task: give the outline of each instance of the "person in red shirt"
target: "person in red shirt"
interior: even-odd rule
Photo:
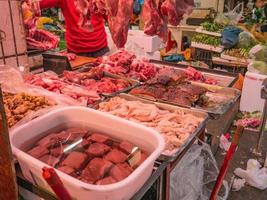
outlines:
[[[65,21],[66,30],[65,37],[66,42],[68,51],[75,54],[83,56],[94,57],[98,57],[103,55],[109,51],[107,44],[107,36],[105,31],[104,22],[102,18],[98,16],[91,16],[91,23],[93,27],[93,31],[91,32],[88,30],[81,29],[78,25],[79,18],[79,14],[75,7],[74,0],[40,0],[40,8],[42,9],[56,7],[61,8]]]

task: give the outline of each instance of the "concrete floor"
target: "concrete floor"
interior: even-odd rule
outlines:
[[[233,176],[233,171],[237,168],[239,167],[245,170],[248,159],[252,158],[256,158],[252,153],[252,149],[256,146],[258,133],[250,131],[244,131],[244,132],[239,141],[239,145],[237,150],[234,155],[230,163],[227,175],[226,176],[226,180],[227,180],[229,184],[232,176]],[[267,189],[263,191],[260,190],[246,185],[246,186],[241,189],[241,190],[236,192],[232,191],[230,193],[228,200],[267,200]],[[261,160],[260,161],[264,162],[264,160],[267,150],[267,133],[264,135],[262,147],[263,157],[259,159]],[[220,167],[223,161],[225,155],[222,155],[222,151],[220,150],[219,149],[215,156],[219,166]]]

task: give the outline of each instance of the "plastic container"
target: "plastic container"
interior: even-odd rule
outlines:
[[[241,100],[240,105],[240,110],[243,111],[251,112],[256,111],[263,111],[264,103],[264,99],[261,99],[261,90],[263,81],[267,78],[267,75],[263,75],[251,72],[248,71],[245,76],[244,81],[242,92]]]
[[[33,142],[35,137],[36,140],[42,137],[50,130],[63,124],[73,124],[87,127],[105,134],[120,140],[127,140],[133,144],[148,152],[149,156],[146,160],[125,179],[116,183],[108,185],[94,185],[85,183],[57,170],[57,172],[66,188],[73,198],[80,200],[96,199],[99,200],[126,200],[131,198],[143,185],[152,173],[154,162],[159,156],[164,149],[164,140],[160,134],[153,130],[133,122],[128,121],[108,114],[88,108],[80,107],[67,107],[52,111],[21,126],[16,129],[12,130],[10,134],[12,149],[20,164],[22,172],[26,179],[46,189],[51,190],[42,177],[42,168],[47,165],[29,155],[22,150],[29,141]]]

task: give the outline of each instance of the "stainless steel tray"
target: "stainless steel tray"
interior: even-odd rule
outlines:
[[[123,93],[118,95],[116,95],[127,100],[132,101],[140,101],[144,103],[153,104],[154,104],[159,108],[165,110],[173,111],[177,110],[184,111],[197,117],[203,118],[203,120],[191,135],[187,138],[185,143],[178,148],[174,150],[173,151],[171,154],[167,154],[163,152],[160,157],[159,160],[164,160],[172,161],[176,159],[183,151],[184,149],[188,147],[193,139],[199,135],[201,131],[205,128],[208,118],[209,118],[207,114],[203,112],[193,110],[181,107],[179,107],[167,104],[156,102],[154,102],[128,94]],[[98,109],[98,104],[93,108]],[[107,99],[104,101],[108,101],[111,99]]]
[[[239,98],[241,96],[241,92],[239,90],[232,88],[224,87],[220,86],[210,85],[202,83],[193,82],[190,84],[197,85],[207,88],[209,90],[208,93],[215,93],[219,95],[227,95],[230,97],[229,98],[226,102],[222,104],[220,103],[216,104],[215,103],[213,107],[190,106],[186,106],[163,100],[159,99],[151,98],[149,96],[137,95],[133,95],[147,100],[157,102],[174,105],[186,108],[193,110],[204,112],[208,113],[214,117],[216,117],[225,113],[230,109]]]
[[[209,69],[197,67],[192,66],[194,68],[202,73],[203,73],[204,76],[208,78],[212,78],[218,81],[218,85],[220,86],[229,87],[233,85],[237,80],[238,78],[238,74],[235,74],[227,72],[216,70]],[[150,60],[150,62],[155,64],[159,67],[167,66],[168,67],[181,71],[186,68],[190,66],[189,65],[185,65],[167,62],[155,60]]]

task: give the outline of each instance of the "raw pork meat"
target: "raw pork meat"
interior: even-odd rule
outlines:
[[[144,21],[145,25],[144,33],[151,36],[156,35],[157,35],[165,41],[167,40],[167,32],[168,34],[167,24],[166,20],[163,19],[161,15],[156,2],[154,1],[156,0],[145,0],[142,13],[142,17]]]
[[[127,40],[128,29],[130,20],[133,13],[133,0],[76,0],[76,4],[77,10],[80,14],[79,26],[88,28],[92,30],[91,24],[89,21],[91,16],[95,14],[101,16],[107,20],[113,41],[118,48],[123,48]],[[169,23],[175,26],[179,24],[182,19],[184,14],[191,12],[194,5],[193,0],[145,0],[144,3],[142,15],[145,24],[145,28],[144,32],[149,35],[157,35],[165,41],[166,41],[168,32],[167,25]]]
[[[131,19],[131,15],[133,11],[133,1],[129,0],[118,0],[117,9],[117,14],[111,13],[111,9],[108,13],[108,24],[111,34],[113,40],[115,44],[118,48],[122,48],[126,44],[130,20]],[[109,2],[109,0],[105,1],[108,2]],[[113,5],[113,7],[115,6],[117,5]]]
[[[146,34],[151,35],[157,35],[165,41],[166,41],[168,32],[167,29],[167,24],[169,23],[174,26],[177,26],[183,18],[184,14],[190,14],[194,5],[194,4],[193,0],[165,0],[161,1],[155,0],[145,0],[142,15],[145,24],[144,31]]]
[[[127,177],[140,165],[144,162],[148,155],[140,149],[141,157],[135,156],[135,162],[128,162],[127,158],[135,145],[125,140],[121,142],[102,134],[93,132],[83,128],[69,128],[58,132],[53,132],[45,137],[36,142],[34,146],[27,153],[53,167],[84,182],[92,184],[105,185],[115,183]],[[86,140],[86,147],[82,143]],[[91,136],[87,134],[92,133]],[[84,140],[81,142],[81,138]]]
[[[22,4],[22,8],[24,23],[26,31],[26,40],[28,48],[30,49],[47,50],[56,48],[59,42],[59,37],[58,37],[51,33],[45,30],[37,29],[36,23],[41,14],[40,6],[39,5],[39,1],[25,0]]]
[[[188,67],[188,68],[184,70],[184,71],[186,75],[188,80],[196,81],[198,82],[202,82],[207,84],[216,85],[218,84],[218,81],[214,79],[206,77],[199,71],[192,67]]]
[[[157,70],[154,64],[147,62],[149,61],[137,59],[135,55],[131,53],[124,50],[121,50],[116,53],[110,56],[106,56],[98,59],[97,62],[99,65],[96,67],[108,72],[119,75],[129,78],[132,78],[141,81],[145,81],[151,78],[155,75]]]
[[[40,75],[28,74],[30,75],[25,76],[24,81],[29,84],[41,87],[52,92],[63,94],[76,100],[82,104],[84,104],[88,105],[93,103],[101,99],[101,98],[97,92],[93,90],[88,90],[84,88],[62,81],[56,74],[51,73],[47,72],[49,73],[38,74]]]
[[[123,48],[127,40],[128,30],[132,12],[133,12],[133,0],[76,0],[76,6],[77,10],[80,14],[80,19],[78,24],[81,28],[85,28],[91,30],[93,29],[90,22],[90,17],[93,15],[99,15],[106,19],[111,33],[112,38],[115,44],[119,48]]]

